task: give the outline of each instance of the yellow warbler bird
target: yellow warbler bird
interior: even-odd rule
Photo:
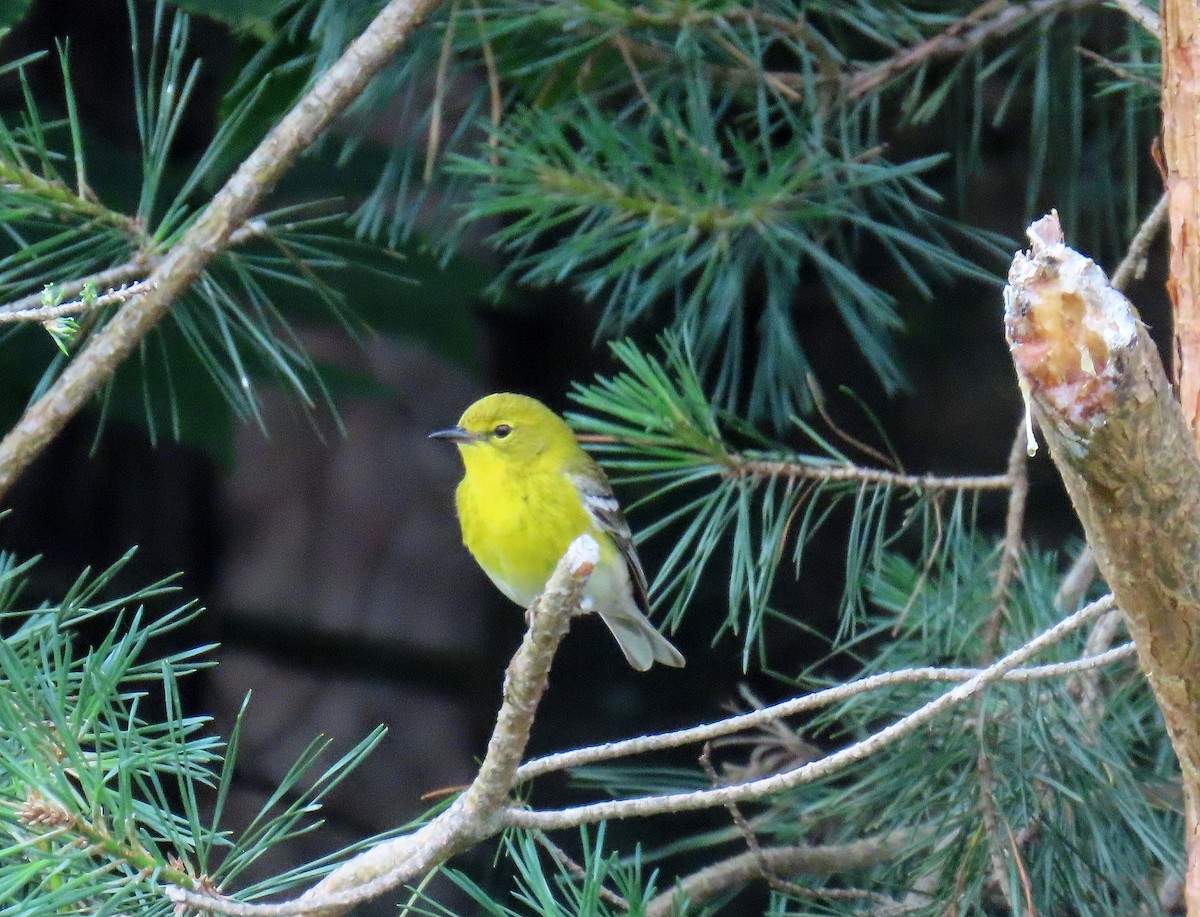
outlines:
[[[540,402],[520,394],[499,393],[484,397],[467,408],[456,427],[429,435],[457,444],[466,472],[456,491],[456,503],[464,544],[494,584],[510,599],[526,608],[541,591],[570,543],[581,534],[590,534],[600,546],[600,561],[588,581],[581,605],[584,611],[597,611],[616,639],[631,667],[644,672],[655,662],[675,667],[684,666],[684,656],[647,620],[648,585],[628,527],[603,470],[584,452],[567,423]]]

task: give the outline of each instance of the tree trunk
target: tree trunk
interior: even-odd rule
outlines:
[[[1174,314],[1178,391],[1184,413],[1200,452],[1200,4],[1200,0],[1165,0],[1162,6],[1163,110],[1163,143],[1169,210],[1170,240],[1170,267],[1168,283]]]
[[[1056,214],[1030,226],[1031,251],[1015,256],[1005,294],[1006,331],[1021,386],[1063,478],[1099,566],[1127,620],[1143,670],[1155,694],[1180,764],[1187,817],[1189,860],[1187,895],[1188,915],[1200,917],[1200,884],[1196,880],[1196,817],[1200,810],[1200,463],[1189,426],[1162,367],[1157,350],[1131,304],[1113,288],[1097,265],[1064,245]]]
[[[1178,392],[1184,415],[1190,427],[1196,449],[1200,453],[1200,183],[1200,0],[1164,0],[1162,5],[1163,113],[1163,134],[1170,227],[1170,264],[1168,286],[1174,310]],[[1200,816],[1194,795],[1188,794],[1188,866],[1186,888],[1189,914],[1200,915]]]

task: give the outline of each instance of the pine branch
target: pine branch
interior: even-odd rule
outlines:
[[[111,376],[215,257],[228,246],[232,233],[249,219],[254,209],[299,156],[354,99],[441,0],[393,0],[254,150],[147,278],[148,291],[125,304],[74,358],[61,375],[0,442],[0,497],[7,493],[18,477]]]
[[[343,864],[298,899],[278,905],[252,905],[175,886],[166,891],[175,905],[240,917],[283,917],[294,914],[318,914],[333,917],[425,874],[458,853],[498,833],[504,826],[503,815],[541,698],[547,687],[551,664],[573,614],[578,613],[583,589],[599,557],[599,546],[589,535],[582,535],[570,545],[543,592],[530,609],[530,625],[506,672],[502,703],[483,762],[470,786],[448,809],[415,832],[385,841]]]
[[[144,228],[137,219],[111,209],[91,198],[72,190],[61,181],[44,177],[17,163],[0,158],[0,183],[11,189],[16,189],[63,212],[118,229],[135,240],[143,236]]]
[[[1113,602],[1107,598],[1095,602],[1065,619],[956,687],[881,730],[819,760],[767,777],[718,789],[625,799],[544,811],[510,808],[502,815],[508,826],[530,829],[553,830],[606,820],[694,811],[763,798],[827,776],[881,751],[893,743],[919,729],[945,711],[965,701],[1027,660],[1109,609]]]
[[[41,293],[29,295],[0,306],[0,323],[42,322],[66,316],[75,316],[110,305],[123,303],[150,290],[149,280],[134,280],[134,278],[148,276],[164,259],[165,255],[140,254],[133,259],[123,264],[49,288]],[[270,235],[271,228],[265,220],[251,219],[229,235],[228,247],[233,248],[248,241]],[[67,302],[47,304],[48,294],[52,294],[53,298],[83,294],[89,289],[104,292]]]
[[[963,683],[978,677],[985,670],[975,668],[927,667],[906,669],[863,677],[823,690],[710,723],[671,732],[639,737],[556,753],[526,762],[517,771],[516,782],[523,782],[549,773],[711,740],[774,722],[790,716],[828,706],[867,692],[900,685],[923,683]],[[1003,681],[1022,682],[1092,671],[1131,656],[1134,650],[1131,643],[1094,655],[1088,655],[1074,661],[1012,670],[1002,675]]]
[[[891,682],[966,679],[960,686],[871,737],[822,760],[773,777],[709,791],[644,800],[626,800],[559,812],[530,812],[506,807],[510,788],[522,778],[586,760],[589,750],[542,759],[517,769],[554,652],[588,571],[588,561],[567,557],[546,590],[532,627],[510,667],[503,704],[489,750],[475,783],[445,812],[412,834],[383,843],[347,863],[302,898],[276,905],[252,905],[178,888],[169,891],[173,902],[202,910],[251,917],[279,917],[301,913],[335,914],[424,874],[454,854],[486,839],[504,826],[553,820],[549,828],[581,823],[597,817],[621,817],[694,808],[698,797],[707,806],[754,798],[811,779],[869,755],[924,724],[939,711],[971,697],[993,680],[1059,677],[1129,655],[1131,647],[1123,647],[1099,657],[1022,670],[1018,665],[1111,607],[1111,599],[1101,600],[1051,628],[992,666],[981,670],[938,670],[889,673]],[[779,706],[730,719],[742,728],[781,715]],[[847,848],[836,846],[811,852],[811,863],[840,861]],[[868,689],[864,682],[820,693],[826,701]],[[680,743],[680,733],[651,740],[659,748]],[[702,729],[709,736],[726,732],[701,727],[685,737],[694,740]],[[791,702],[793,712],[804,707]],[[871,688],[886,683],[878,678]]]
[[[968,526],[965,507],[975,492],[1006,490],[1012,485],[1010,475],[941,476],[908,474],[902,471],[857,464],[817,429],[794,417],[792,421],[810,445],[804,451],[775,446],[755,436],[759,449],[736,449],[725,439],[723,418],[707,399],[692,357],[688,339],[664,337],[665,361],[648,356],[628,342],[614,342],[611,349],[626,369],[611,378],[601,378],[572,396],[591,413],[570,416],[587,442],[597,444],[602,462],[623,481],[641,481],[653,486],[642,502],[651,503],[682,486],[690,488],[690,502],[660,515],[640,533],[645,539],[668,533],[674,541],[655,578],[651,593],[668,605],[667,621],[680,620],[687,598],[718,551],[732,560],[733,572],[726,625],[744,637],[744,656],[760,645],[761,623],[768,610],[772,586],[789,547],[797,567],[811,538],[840,500],[854,505],[854,521],[847,551],[848,574],[842,609],[847,628],[861,609],[864,578],[879,564],[883,544],[900,531],[920,532],[927,548],[946,532]],[[902,517],[892,510],[902,501],[911,504]]]
[[[637,117],[614,118],[589,98],[551,111],[530,107],[514,113],[499,136],[495,166],[486,160],[454,156],[450,171],[473,185],[464,223],[506,218],[491,238],[506,257],[497,287],[515,282],[538,287],[570,280],[587,298],[603,302],[602,334],[621,334],[669,301],[674,303],[673,327],[687,330],[700,371],[713,379],[712,396],[721,406],[734,407],[748,387],[748,412],[754,417],[770,416],[778,426],[811,403],[808,362],[793,314],[797,294],[808,280],[816,282],[889,392],[902,388],[906,380],[889,344],[899,321],[896,297],[864,279],[851,265],[864,244],[878,244],[880,252],[921,295],[932,295],[931,283],[957,275],[992,280],[979,261],[956,252],[951,237],[991,251],[995,239],[966,229],[930,209],[939,198],[920,178],[942,160],[936,156],[903,163],[885,161],[876,146],[864,151],[854,133],[838,133],[836,141],[816,124],[816,115],[767,152],[762,141],[736,135],[720,139],[713,130],[725,105],[719,98],[702,96],[641,109]],[[742,302],[747,286],[765,281],[764,316],[749,328]],[[751,336],[759,342],[752,374],[743,364]]]
[[[1007,36],[1030,21],[1067,12],[1074,12],[1097,5],[1097,0],[1032,0],[1026,3],[1013,4],[1005,0],[987,0],[972,13],[955,21],[940,33],[903,50],[892,57],[850,76],[844,92],[851,99],[860,99],[905,71],[934,59],[965,56],[986,43]]]

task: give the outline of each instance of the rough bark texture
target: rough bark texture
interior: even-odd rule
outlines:
[[[1188,850],[1197,850],[1193,827],[1200,802],[1200,467],[1189,426],[1178,406],[1154,345],[1129,301],[1111,287],[1097,265],[1063,245],[1057,217],[1053,214],[1030,227],[1032,250],[1015,257],[1006,291],[1006,329],[1018,377],[1032,413],[1050,447],[1101,570],[1126,617],[1143,669],[1155,694],[1180,763],[1189,825]],[[1188,914],[1200,915],[1200,893],[1189,887]]]
[[[205,891],[168,887],[167,896],[178,906],[207,912],[260,917],[298,914],[339,917],[354,907],[426,874],[450,858],[492,836],[505,827],[503,818],[540,702],[546,690],[554,656],[578,609],[585,585],[600,557],[597,541],[585,533],[572,542],[543,591],[531,607],[529,629],[506,671],[502,702],[483,762],[471,784],[446,810],[416,831],[382,842],[344,862],[299,898],[277,905],[252,905],[214,896]]]
[[[1165,0],[1162,6],[1163,110],[1163,133],[1171,244],[1168,288],[1173,302],[1179,397],[1196,446],[1200,452],[1200,2],[1196,0]]]

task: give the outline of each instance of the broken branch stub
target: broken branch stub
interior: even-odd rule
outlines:
[[[1200,466],[1189,429],[1163,369],[1158,351],[1132,305],[1116,290],[1096,264],[1065,245],[1056,213],[1030,226],[1031,250],[1015,255],[1004,296],[1006,332],[1022,392],[1060,472],[1100,568],[1125,615],[1138,649],[1140,664],[1155,693],[1182,769],[1190,826],[1200,810]],[[1198,845],[1188,837],[1193,856]]]

